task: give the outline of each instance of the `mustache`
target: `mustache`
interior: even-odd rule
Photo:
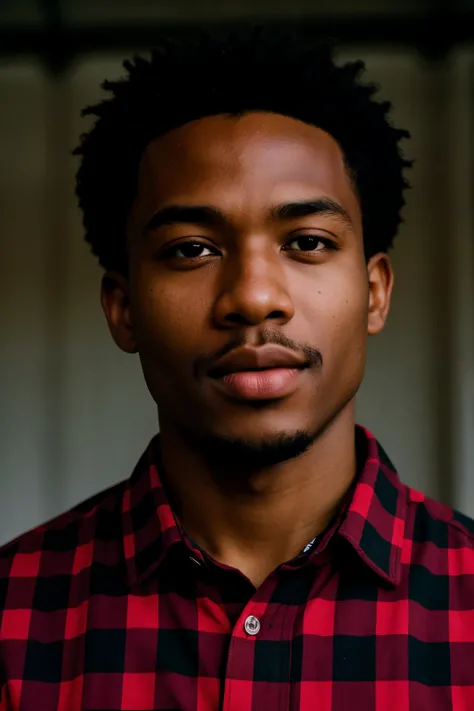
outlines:
[[[263,330],[259,332],[257,340],[251,339],[244,334],[238,335],[215,352],[211,354],[203,354],[198,357],[196,361],[196,373],[201,374],[209,371],[215,362],[233,351],[247,345],[254,347],[260,347],[269,344],[274,344],[303,355],[310,365],[321,367],[323,364],[323,357],[321,351],[307,344],[302,344],[297,342],[278,331],[268,330]]]

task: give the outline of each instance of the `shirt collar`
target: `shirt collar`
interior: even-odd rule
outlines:
[[[167,553],[177,544],[185,544],[182,532],[173,512],[158,472],[159,452],[159,436],[157,435],[151,442],[137,464],[130,478],[126,483],[122,501],[123,540],[128,582],[130,588],[150,577],[158,567]]]
[[[364,428],[357,426],[356,433],[359,451],[363,452],[358,475],[352,495],[337,531],[337,535],[346,539],[364,563],[386,581],[395,585],[399,583],[401,575],[401,556],[406,514],[406,498],[405,489],[385,452],[372,434]],[[187,546],[182,530],[173,513],[158,472],[159,452],[159,436],[157,435],[139,460],[132,475],[125,485],[122,501],[123,543],[129,587],[139,584],[152,575],[166,555],[176,545]]]
[[[348,541],[362,560],[378,575],[388,582],[397,585],[401,577],[401,556],[404,536],[407,507],[406,488],[400,481],[393,465],[383,449],[372,434],[367,429],[357,426],[356,433],[359,445],[365,450],[358,477],[347,511],[337,533]]]

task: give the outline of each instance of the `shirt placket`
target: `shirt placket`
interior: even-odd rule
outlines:
[[[290,711],[290,685],[291,651],[294,619],[296,610],[286,606],[259,601],[261,594],[257,594],[244,608],[232,631],[228,652],[223,697],[223,711],[254,711],[267,708],[277,711]]]

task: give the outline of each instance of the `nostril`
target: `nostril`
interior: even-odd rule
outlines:
[[[242,324],[246,325],[256,323],[260,323],[267,320],[278,320],[285,319],[285,314],[281,311],[274,310],[268,314],[264,318],[252,319],[247,317],[242,314],[237,312],[233,312],[226,315],[225,320],[226,322],[234,324],[242,325]]]
[[[270,320],[280,319],[285,318],[285,314],[283,311],[275,310],[268,314],[267,319]]]
[[[240,324],[248,324],[248,320],[241,314],[237,313],[229,313],[225,318],[226,321],[231,323]]]

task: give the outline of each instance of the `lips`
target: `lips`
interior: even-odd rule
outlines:
[[[233,373],[263,371],[282,368],[285,369],[302,369],[308,367],[309,363],[303,356],[282,347],[273,345],[269,345],[258,348],[244,347],[235,351],[220,359],[211,368],[208,373],[210,377],[219,378]]]
[[[218,388],[227,396],[241,400],[274,400],[288,395],[295,390],[299,383],[302,372],[309,367],[308,361],[298,354],[283,348],[269,345],[257,349],[248,347],[240,349],[219,360],[209,371],[209,375]]]

